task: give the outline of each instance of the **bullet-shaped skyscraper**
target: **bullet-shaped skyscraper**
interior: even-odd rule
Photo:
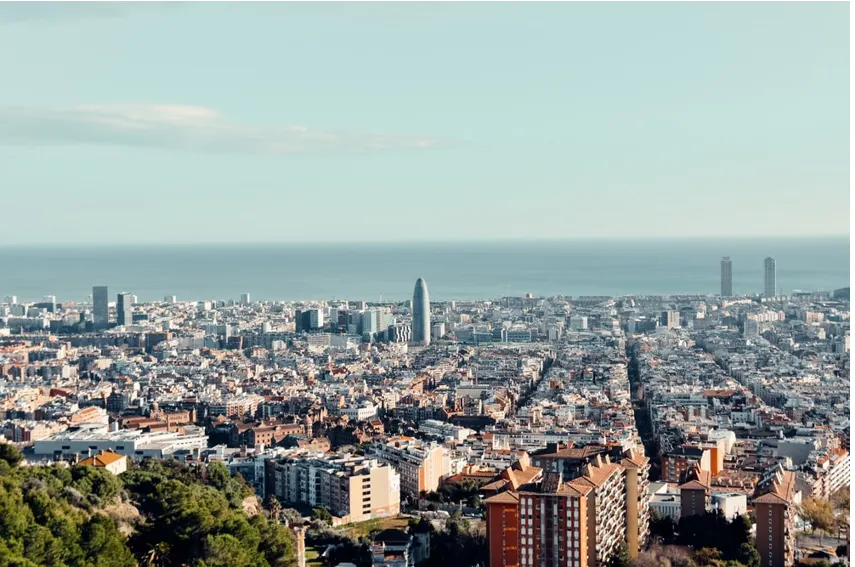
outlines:
[[[412,340],[417,344],[429,345],[431,336],[430,331],[430,306],[428,290],[426,282],[421,278],[416,281],[413,298],[413,313]]]
[[[764,296],[768,298],[775,297],[777,296],[776,289],[777,285],[776,280],[776,263],[775,259],[771,257],[767,257],[764,261],[764,271],[765,275],[764,280]]]
[[[721,297],[728,297],[732,296],[732,263],[729,257],[722,257],[721,264]]]

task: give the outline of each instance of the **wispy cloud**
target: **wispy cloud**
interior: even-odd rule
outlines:
[[[358,153],[398,149],[428,149],[443,145],[444,141],[432,137],[369,133],[330,132],[292,125],[253,125],[234,122],[215,110],[206,107],[140,104],[136,105],[86,105],[63,109],[24,107],[0,107],[0,145],[105,145],[265,155],[279,155],[313,153]]]

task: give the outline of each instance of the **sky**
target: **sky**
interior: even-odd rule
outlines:
[[[289,242],[839,235],[849,235],[849,3],[406,3],[0,3],[0,210],[4,209],[0,245]]]

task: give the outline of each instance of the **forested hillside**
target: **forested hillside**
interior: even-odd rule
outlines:
[[[84,466],[21,466],[21,455],[10,445],[0,445],[0,567],[131,567],[135,566],[204,567],[286,567],[294,564],[294,539],[290,530],[267,520],[262,513],[249,518],[242,504],[253,492],[239,477],[231,478],[224,466],[217,464],[198,469],[174,462],[149,461],[117,477],[101,469]]]

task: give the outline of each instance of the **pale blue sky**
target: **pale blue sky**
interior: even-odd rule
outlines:
[[[847,3],[722,3],[409,3],[343,4],[201,3],[174,5],[90,4],[0,4],[0,190],[3,214],[0,244],[383,240],[849,234],[849,8]]]

